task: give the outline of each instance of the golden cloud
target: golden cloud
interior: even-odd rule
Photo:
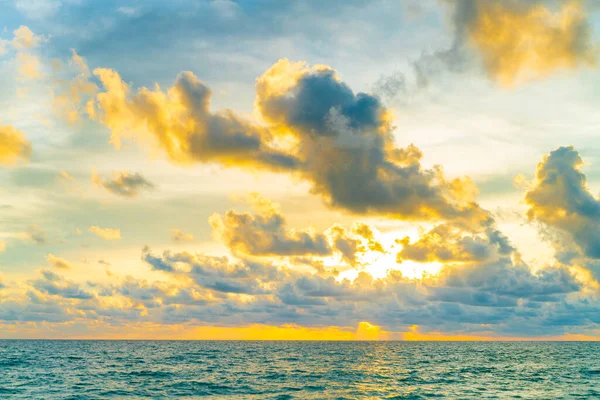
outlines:
[[[310,66],[303,62],[292,62],[282,58],[257,80],[255,105],[261,124],[242,119],[231,110],[210,112],[211,90],[190,72],[180,73],[172,87],[164,91],[158,85],[151,89],[143,87],[134,93],[117,72],[109,69],[95,69],[94,74],[101,80],[102,88],[87,104],[88,115],[111,129],[111,142],[119,149],[124,138],[131,137],[164,150],[171,161],[178,163],[214,162],[223,165],[254,169],[258,168],[290,173],[311,183],[313,192],[322,196],[329,205],[357,214],[373,214],[405,219],[462,219],[478,225],[490,217],[475,201],[476,190],[469,179],[446,180],[441,168],[423,169],[420,164],[421,151],[413,145],[403,148],[396,147],[392,134],[392,113],[377,97],[364,93],[355,93],[341,81],[334,70],[324,65]]]
[[[43,42],[47,40],[44,36],[37,35],[31,31],[29,27],[22,25],[20,27],[13,31],[14,38],[13,36],[12,44],[16,49],[21,50],[27,50],[32,49],[38,47]]]
[[[462,18],[465,23],[464,30],[469,41],[481,55],[485,66],[489,74],[502,85],[510,86],[530,79],[544,77],[558,70],[596,65],[597,51],[592,44],[586,15],[580,0],[564,0],[558,9],[553,11],[541,1],[527,2],[488,0],[473,0],[461,3],[470,5]]]
[[[224,215],[214,214],[208,219],[216,236],[230,248],[234,254],[263,255],[327,255],[333,253],[327,235],[308,230],[298,231],[287,227],[286,219],[277,209],[277,205],[268,200],[257,195],[253,195],[249,199],[256,213],[240,213],[233,210],[227,211]]]
[[[184,232],[179,229],[174,228],[170,230],[171,235],[171,239],[175,242],[193,242],[195,239],[193,235],[193,234]]]
[[[120,229],[106,228],[101,228],[97,226],[91,226],[88,231],[94,234],[103,239],[108,240],[117,240],[121,239],[121,233]]]
[[[74,266],[68,261],[62,258],[56,256],[52,254],[48,254],[46,257],[47,261],[49,262],[52,267],[59,269],[70,269]]]
[[[31,154],[31,147],[30,143],[26,138],[23,132],[9,125],[0,125],[0,164],[14,165],[19,160],[28,160]]]
[[[342,226],[336,224],[323,232],[317,232],[310,228],[302,229],[295,229],[288,227],[287,218],[279,211],[279,205],[257,194],[253,194],[248,198],[253,209],[253,213],[230,210],[223,215],[215,213],[208,219],[216,237],[221,241],[236,255],[249,256],[293,256],[298,259],[302,258],[302,264],[313,266],[318,263],[317,258],[339,255],[341,260],[351,265],[358,265],[361,257],[369,251],[384,252],[383,246],[375,237],[374,231],[369,225],[362,223],[355,223],[351,232]]]
[[[294,160],[268,144],[269,132],[264,128],[241,119],[230,110],[214,113],[209,111],[211,91],[190,72],[184,72],[179,75],[174,86],[164,92],[157,86],[152,90],[143,87],[135,94],[131,94],[130,88],[121,79],[117,72],[107,69],[97,69],[93,72],[101,81],[105,91],[97,94],[96,99],[88,106],[88,114],[110,128],[112,132],[111,141],[118,149],[124,137],[132,136],[164,149],[172,161],[179,163],[206,162],[217,162],[227,166],[267,167],[273,169],[288,169],[294,164]]]

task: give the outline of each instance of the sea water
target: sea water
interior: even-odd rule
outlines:
[[[600,343],[570,342],[292,342],[202,341],[38,341],[0,340],[0,399],[191,398],[205,397],[262,399],[267,398],[336,398],[340,399],[363,398],[454,398],[458,399],[501,398],[542,399],[577,398],[600,398]]]

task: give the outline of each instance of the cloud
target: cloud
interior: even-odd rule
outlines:
[[[513,187],[518,189],[522,189],[529,190],[534,184],[534,182],[528,179],[526,175],[522,173],[521,173],[514,177],[513,182]]]
[[[425,170],[420,164],[421,152],[414,145],[399,149],[393,142],[391,111],[385,108],[378,98],[365,93],[355,93],[341,81],[334,70],[325,66],[310,66],[302,62],[294,63],[282,58],[257,80],[256,110],[266,125],[245,121],[230,110],[213,113],[209,111],[210,90],[191,73],[185,72],[179,75],[174,86],[164,92],[158,86],[153,90],[142,88],[134,94],[115,71],[104,69],[94,70],[105,89],[96,95],[90,115],[112,130],[111,142],[119,148],[123,138],[132,135],[140,140],[148,140],[164,150],[171,161],[178,163],[214,162],[224,165],[287,172],[311,183],[313,192],[321,195],[330,206],[358,214],[384,215],[404,219],[428,219],[469,220],[477,225],[490,217],[474,200],[474,185],[467,179],[446,180],[440,166]]]
[[[15,8],[29,18],[36,19],[42,19],[54,16],[59,10],[62,4],[61,0],[15,0]]]
[[[178,229],[174,228],[170,230],[171,235],[171,239],[175,242],[190,242],[194,241],[194,236],[190,233],[186,233]]]
[[[565,328],[577,325],[579,332],[589,332],[600,321],[598,305],[592,292],[581,292],[581,285],[566,267],[544,268],[534,274],[525,264],[512,262],[508,256],[492,261],[446,265],[439,276],[416,280],[403,277],[398,271],[390,270],[384,278],[376,279],[362,271],[354,279],[339,279],[298,271],[294,267],[208,256],[198,253],[166,251],[157,256],[147,247],[142,250],[142,259],[152,270],[160,272],[167,280],[151,282],[130,277],[122,279],[115,277],[110,284],[87,281],[84,285],[71,282],[50,271],[42,271],[39,278],[24,283],[23,294],[16,297],[0,297],[0,320],[4,322],[17,321],[74,321],[95,325],[100,319],[104,328],[135,323],[149,323],[161,325],[185,324],[188,329],[201,325],[231,326],[295,324],[308,327],[340,325],[351,326],[367,320],[386,331],[401,331],[418,324],[423,333],[430,331],[459,332],[466,335],[481,331],[482,327],[494,336],[539,336],[542,326],[545,335],[563,334]]]
[[[376,239],[373,229],[368,225],[360,222],[355,224],[353,228],[353,232],[367,240],[367,245],[370,250],[377,252],[384,253],[385,251],[381,243]]]
[[[123,197],[137,197],[142,191],[155,189],[155,186],[147,180],[139,173],[133,173],[126,171],[115,172],[112,179],[103,179],[94,171],[92,175],[92,182],[96,185],[101,187],[113,194]]]
[[[428,87],[434,79],[449,72],[457,74],[472,71],[479,60],[488,77],[500,86],[511,87],[533,80],[545,78],[562,70],[573,70],[580,67],[593,67],[597,62],[598,46],[593,40],[585,8],[586,2],[581,0],[440,0],[440,3],[450,5],[453,32],[450,45],[437,50],[424,52],[410,63],[414,83],[404,73],[398,72],[380,77],[374,86],[375,92],[388,99],[410,95]]]
[[[519,299],[537,302],[556,302],[564,299],[564,295],[579,291],[582,285],[568,269],[563,267],[552,267],[542,268],[535,275],[527,265],[520,263],[513,263],[507,256],[495,261],[478,263],[472,263],[461,266],[453,265],[444,267],[439,273],[437,285],[431,288],[430,295],[432,299],[448,302],[456,302],[476,306],[513,307],[518,304]]]
[[[408,92],[408,88],[406,76],[402,73],[396,72],[392,74],[387,76],[381,76],[376,82],[373,87],[373,91],[385,99],[392,99],[399,95],[404,95]]]
[[[142,258],[154,270],[170,275],[191,280],[201,287],[217,292],[235,294],[245,294],[259,296],[266,296],[275,295],[286,304],[301,305],[323,305],[327,303],[326,298],[356,299],[365,295],[359,291],[353,293],[351,282],[347,280],[339,282],[331,277],[324,277],[296,272],[292,269],[280,268],[270,263],[231,260],[226,257],[215,257],[184,252],[179,253],[165,252],[160,256],[155,256],[147,247],[143,249]],[[362,272],[362,278],[356,279],[356,285],[370,285],[374,280]]]
[[[218,15],[222,18],[226,20],[234,20],[238,16],[241,11],[240,6],[235,2],[231,0],[213,0],[210,2],[210,6],[218,11]]]
[[[342,226],[336,224],[327,230],[327,234],[334,250],[341,254],[342,260],[353,266],[364,265],[369,265],[361,262],[361,256],[368,253],[369,251],[374,252],[385,253],[383,246],[376,238],[372,228],[368,225],[361,222],[356,222],[350,232]]]
[[[551,333],[573,323],[592,328],[599,321],[596,294],[585,291],[573,268],[558,265],[534,271],[522,262],[510,244],[496,228],[489,214],[476,203],[476,187],[467,178],[447,181],[439,167],[425,168],[421,164],[421,151],[413,145],[403,148],[396,147],[390,111],[372,94],[356,93],[343,82],[332,68],[280,61],[257,81],[257,121],[243,119],[232,111],[209,111],[207,88],[190,74],[180,77],[173,87],[132,90],[119,79],[110,84],[121,85],[122,92],[106,88],[94,95],[92,115],[112,129],[123,124],[117,135],[120,140],[132,134],[136,139],[149,140],[164,149],[173,162],[212,162],[242,168],[258,168],[287,173],[308,183],[331,207],[362,215],[389,216],[393,218],[435,221],[437,225],[416,240],[404,240],[400,258],[421,262],[444,262],[439,276],[409,279],[391,265],[387,274],[378,280],[366,272],[344,279],[335,272],[340,265],[325,265],[322,260],[334,254],[350,264],[361,263],[361,252],[386,252],[371,226],[357,223],[350,229],[337,225],[323,232],[290,228],[286,217],[270,201],[260,200],[252,212],[230,211],[210,218],[217,235],[242,259],[167,251],[156,255],[146,248],[141,259],[164,281],[150,282],[111,275],[110,284],[69,282],[48,271],[40,279],[23,283],[22,290],[8,301],[0,298],[0,319],[99,321],[106,325],[125,326],[129,322],[176,324],[305,324],[306,326],[321,326],[329,323],[353,327],[368,319],[385,330],[402,328],[409,323],[425,327],[423,329],[458,329],[468,331],[490,323],[495,329],[513,329],[515,333],[544,329]],[[579,189],[594,199],[588,202],[583,194],[565,194],[560,201],[572,202],[564,213],[550,201],[549,219],[588,213],[596,200],[584,185]],[[150,184],[141,175],[120,171],[111,180],[96,176],[97,184],[118,195],[130,196],[141,180]],[[535,207],[543,207],[551,191],[563,194],[560,190],[564,186],[572,191],[578,187],[577,174],[565,172],[565,183],[549,187],[534,196]],[[565,237],[594,257],[579,241],[578,230],[534,214],[532,220],[561,231]],[[578,161],[552,161],[543,175],[561,175],[553,171],[566,162],[565,171],[579,170]],[[106,239],[120,239],[120,230],[93,226],[89,231]],[[82,77],[90,75],[84,62],[74,53],[72,63]],[[190,237],[180,230],[171,230],[173,241],[187,240]],[[48,253],[48,263],[69,265],[67,261]],[[289,163],[275,162],[264,154],[277,154]],[[542,179],[537,176],[530,193],[536,193]],[[243,144],[256,138],[257,148]],[[258,256],[285,256],[266,261]],[[83,104],[85,94],[77,102]]]
[[[95,104],[100,112],[92,111],[92,115],[112,130],[111,142],[118,148],[121,144],[122,138],[131,133],[137,133],[139,138],[148,140],[166,151],[170,160],[179,163],[206,162],[216,162],[221,164],[254,167],[267,167],[278,170],[294,168],[296,160],[269,146],[269,133],[266,129],[243,120],[229,110],[213,113],[209,111],[211,90],[190,72],[182,72],[177,78],[174,86],[165,93],[158,86],[153,90],[142,88],[132,96],[129,88],[115,71],[107,69],[96,69],[94,73],[102,83],[105,91],[97,94]]]
[[[536,0],[532,1],[470,0],[454,0],[455,8],[454,21],[457,41],[464,41],[478,51],[489,75],[500,84],[508,86],[533,78],[540,78],[562,69],[572,69],[582,66],[592,66],[596,63],[597,50],[593,44],[583,3],[578,0],[563,0],[558,2],[558,8],[554,10],[552,1]]]
[[[288,227],[286,218],[280,211],[278,205],[256,194],[248,196],[254,212],[250,213],[246,212],[242,213],[230,210],[223,215],[214,213],[208,220],[216,237],[224,243],[235,255],[266,256],[292,256],[297,258],[310,257],[302,259],[308,265],[314,266],[317,261],[313,257],[325,257],[337,254],[341,255],[342,260],[352,265],[358,265],[360,256],[369,251],[384,252],[382,245],[377,240],[371,227],[363,223],[356,223],[350,232],[342,226],[335,224],[324,232],[316,232],[311,229],[305,229],[299,230]]]
[[[10,125],[0,125],[0,164],[11,165],[15,164],[19,160],[28,160],[31,154],[31,145],[23,132]]]
[[[543,236],[553,244],[559,262],[570,263],[576,258],[600,259],[600,201],[592,195],[589,190],[586,177],[581,170],[583,163],[581,156],[572,146],[559,148],[546,155],[537,166],[535,177],[530,190],[526,192],[525,201],[528,206],[527,216],[530,221],[540,223]],[[600,279],[600,271],[596,263],[583,260],[583,266],[590,269],[595,274],[596,279]]]
[[[26,53],[17,53],[17,59],[19,66],[18,73],[23,77],[29,79],[42,79],[42,74],[39,69],[40,65],[40,60],[37,56]]]
[[[459,265],[446,264],[439,276],[418,280],[411,280],[392,270],[383,279],[375,279],[362,271],[356,279],[337,280],[332,277],[322,277],[272,265],[233,261],[223,257],[211,257],[200,254],[164,252],[162,256],[155,256],[145,247],[141,258],[153,269],[177,278],[190,280],[220,299],[217,303],[210,302],[203,306],[212,308],[222,301],[227,303],[226,309],[236,309],[242,319],[252,323],[303,322],[312,326],[324,320],[328,325],[342,320],[346,324],[368,319],[389,329],[418,323],[438,329],[440,325],[480,327],[484,324],[503,326],[513,335],[527,331],[525,325],[537,330],[553,312],[565,319],[556,326],[563,326],[573,323],[565,304],[567,297],[581,289],[582,285],[568,269],[563,267],[542,268],[534,274],[526,264],[512,261],[508,256],[491,261],[466,263]],[[193,312],[189,310],[175,318],[180,321],[192,318]],[[571,307],[586,308],[587,300],[575,300]],[[221,315],[215,320],[223,322],[225,316]],[[201,315],[211,315],[207,310]]]
[[[281,273],[276,268],[267,264],[255,263],[239,263],[235,264],[229,263],[228,257],[213,257],[200,254],[180,253],[172,254],[166,251],[162,257],[153,256],[149,249],[145,248],[141,258],[150,265],[153,270],[161,271],[171,274],[189,278],[201,287],[224,293],[249,294],[257,294],[265,291],[265,281],[277,281]],[[179,266],[188,266],[184,269]]]
[[[586,177],[581,170],[583,162],[579,154],[573,147],[561,147],[547,155],[543,159],[538,165],[536,171],[534,185],[526,194],[525,200],[529,208],[526,214],[530,220],[538,221],[567,234],[581,249],[585,255],[596,258],[600,258],[600,203],[589,191]]]
[[[42,43],[48,40],[43,36],[34,34],[29,27],[22,25],[20,27],[13,31],[14,36],[12,42],[13,47],[18,50],[27,50],[34,49],[40,46],[41,42]]]
[[[74,49],[71,49],[72,57],[71,61],[78,71],[82,76],[86,77],[90,76],[90,72],[87,63],[86,59],[78,54]]]
[[[339,79],[335,71],[325,66],[310,67],[303,62],[293,63],[287,60],[280,60],[258,79],[256,105],[264,120],[280,135],[291,136],[297,143],[295,156],[302,161],[300,175],[313,184],[313,192],[323,195],[329,205],[359,214],[376,214],[405,219],[468,219],[480,221],[487,219],[487,215],[474,201],[469,188],[473,186],[468,180],[447,181],[439,167],[427,171],[420,166],[421,151],[413,145],[399,149],[393,142],[391,111],[385,108],[378,98],[364,93],[355,93]]]
[[[33,242],[37,245],[43,245],[47,243],[46,233],[42,228],[35,224],[29,226],[27,230],[23,235],[23,237]]]
[[[129,17],[135,17],[140,15],[141,11],[141,7],[128,7],[122,6],[117,8],[117,11],[122,14]]]
[[[409,236],[397,242],[402,245],[402,249],[397,256],[400,263],[403,259],[421,262],[455,262],[484,261],[508,255],[515,250],[504,236],[497,230],[491,226],[480,233],[469,231],[458,225],[452,224],[439,224],[411,244]]]
[[[77,180],[72,176],[65,171],[64,170],[60,172],[60,175],[63,180],[64,179],[65,182],[71,181],[72,182],[76,182]]]
[[[120,229],[106,228],[101,228],[97,226],[91,226],[88,231],[94,234],[103,239],[108,240],[120,240],[121,238],[121,233]]]
[[[287,228],[285,218],[269,200],[255,196],[251,198],[256,214],[241,213],[231,210],[224,215],[214,214],[209,218],[209,222],[218,238],[226,244],[235,254],[262,255],[283,255],[287,256],[312,255],[327,255],[332,253],[328,238],[322,233],[316,233],[308,231],[298,231]]]
[[[25,79],[41,79],[43,76],[40,67],[41,62],[38,56],[31,53],[35,49],[48,40],[46,37],[34,34],[27,26],[22,25],[13,32],[14,36],[11,42],[12,46],[17,52],[16,56],[18,65],[18,72],[21,77]]]
[[[49,262],[52,267],[59,269],[72,269],[73,265],[69,262],[63,258],[57,257],[52,254],[48,254],[46,257],[47,261]]]
[[[0,39],[0,56],[1,56],[7,53],[10,42],[8,40]]]
[[[343,259],[350,264],[354,265],[358,263],[357,255],[360,253],[365,252],[366,249],[364,248],[360,239],[352,236],[342,227],[338,225],[335,225],[328,229],[328,232],[332,239],[333,247],[341,253]]]
[[[80,120],[81,115],[85,113],[87,102],[98,90],[98,86],[93,82],[89,80],[90,76],[90,72],[85,59],[72,49],[72,55],[67,68],[63,69],[63,65],[58,60],[55,69],[53,96],[53,106],[55,114],[69,123],[74,124]]]
[[[41,273],[41,277],[35,280],[30,281],[30,283],[34,288],[43,293],[54,296],[59,296],[65,299],[84,300],[94,299],[93,295],[85,290],[78,284],[66,280],[62,277],[51,271],[47,270],[43,270]]]
[[[211,301],[210,296],[196,287],[183,287],[162,282],[153,283],[128,277],[117,286],[113,286],[110,290],[115,293],[125,296],[134,301],[135,305],[139,304],[149,308],[159,308],[163,305],[169,306],[173,305],[200,306],[209,304]]]
[[[6,246],[4,241],[2,240],[0,240],[0,253],[4,252],[6,250]]]

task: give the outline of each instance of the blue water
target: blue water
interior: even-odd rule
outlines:
[[[548,399],[571,398],[600,398],[600,343],[462,342],[240,342],[164,341],[0,341],[0,399],[191,398],[210,396],[221,398],[372,398],[453,398],[462,399],[497,398]]]

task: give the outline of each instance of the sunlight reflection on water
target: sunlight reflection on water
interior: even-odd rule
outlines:
[[[0,341],[0,398],[43,398],[52,399],[75,398],[163,398],[208,396],[254,398],[418,398],[433,397],[468,398],[592,398],[600,396],[600,343],[454,342],[245,342],[125,341]]]

